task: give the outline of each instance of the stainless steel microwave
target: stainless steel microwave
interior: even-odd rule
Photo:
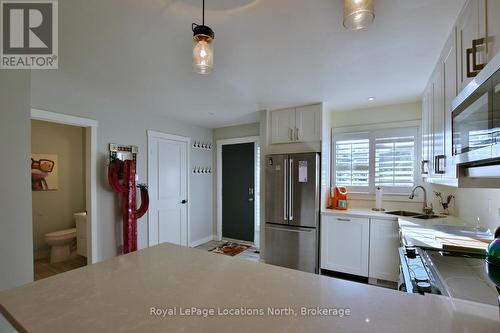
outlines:
[[[500,164],[500,57],[496,57],[494,61],[490,62],[489,67],[484,69],[457,97],[453,102],[452,115],[452,147],[454,162],[459,165],[467,165]]]

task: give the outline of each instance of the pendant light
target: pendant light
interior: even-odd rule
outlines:
[[[205,18],[205,0],[203,0],[202,17],[202,26],[195,23],[192,24],[193,38],[194,45],[193,48],[193,67],[194,71],[200,74],[209,74],[213,69],[213,62],[214,52],[213,47],[214,33],[212,29],[204,24]]]
[[[365,28],[373,22],[375,16],[374,11],[374,0],[344,0],[344,9],[343,24],[346,29],[351,30],[359,30]]]

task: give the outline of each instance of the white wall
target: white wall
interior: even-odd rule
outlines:
[[[30,157],[30,72],[22,70],[2,70],[0,74],[0,151],[2,155],[0,181],[2,188],[0,199],[0,290],[11,288],[33,281],[32,215],[31,210]]]
[[[85,211],[86,207],[85,200],[86,193],[85,188],[85,128],[60,124],[43,121],[31,120],[31,152],[38,154],[54,154],[58,156],[58,189],[53,191],[32,191],[33,223],[33,245],[35,254],[48,255],[48,246],[43,237],[47,233],[75,227],[74,213]]]
[[[133,110],[114,101],[110,101],[91,90],[81,91],[75,91],[60,81],[60,75],[50,71],[33,72],[32,79],[32,107],[39,109],[98,120],[97,139],[98,167],[98,190],[97,197],[98,213],[98,241],[100,248],[98,255],[98,260],[103,260],[116,255],[121,240],[121,215],[116,193],[112,192],[107,183],[107,166],[109,151],[109,143],[115,143],[139,146],[137,165],[139,183],[147,183],[147,130],[152,130],[189,137],[193,140],[212,141],[212,130],[190,125],[160,116],[146,110]],[[207,237],[212,234],[212,182],[210,177],[198,177],[190,172],[191,182],[190,190],[191,194],[190,237],[191,242]],[[204,154],[199,150],[191,149],[191,162],[190,171],[194,165],[212,165],[212,154]],[[147,246],[147,215],[138,221],[138,247],[143,248]]]

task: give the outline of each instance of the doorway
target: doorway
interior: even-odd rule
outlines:
[[[260,197],[259,174],[260,162],[259,164],[260,154],[259,137],[247,137],[243,138],[217,140],[217,240],[235,241],[253,245],[258,248],[260,244],[260,222],[259,218],[260,210],[259,203]]]
[[[172,135],[148,130],[148,180],[150,203],[148,214],[148,244],[151,246],[167,242],[179,245],[187,246],[189,242],[189,179],[188,175],[190,138]]]
[[[35,262],[35,280],[53,275],[98,261],[98,247],[96,233],[96,171],[97,121],[35,109],[31,109],[32,137],[31,173],[33,201],[33,246]]]

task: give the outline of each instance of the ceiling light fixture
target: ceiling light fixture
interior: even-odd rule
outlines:
[[[374,11],[374,0],[344,0],[344,9],[343,24],[346,29],[351,30],[359,30],[365,28],[373,22],[375,16]]]
[[[214,34],[213,30],[209,27],[205,25],[205,0],[203,0],[202,11],[202,24],[200,25],[192,22],[193,40],[194,44],[193,49],[193,67],[194,71],[200,74],[208,74],[212,72],[213,68],[214,53],[213,46]]]
[[[375,99],[375,97],[370,97],[369,96],[368,101],[374,101]]]

